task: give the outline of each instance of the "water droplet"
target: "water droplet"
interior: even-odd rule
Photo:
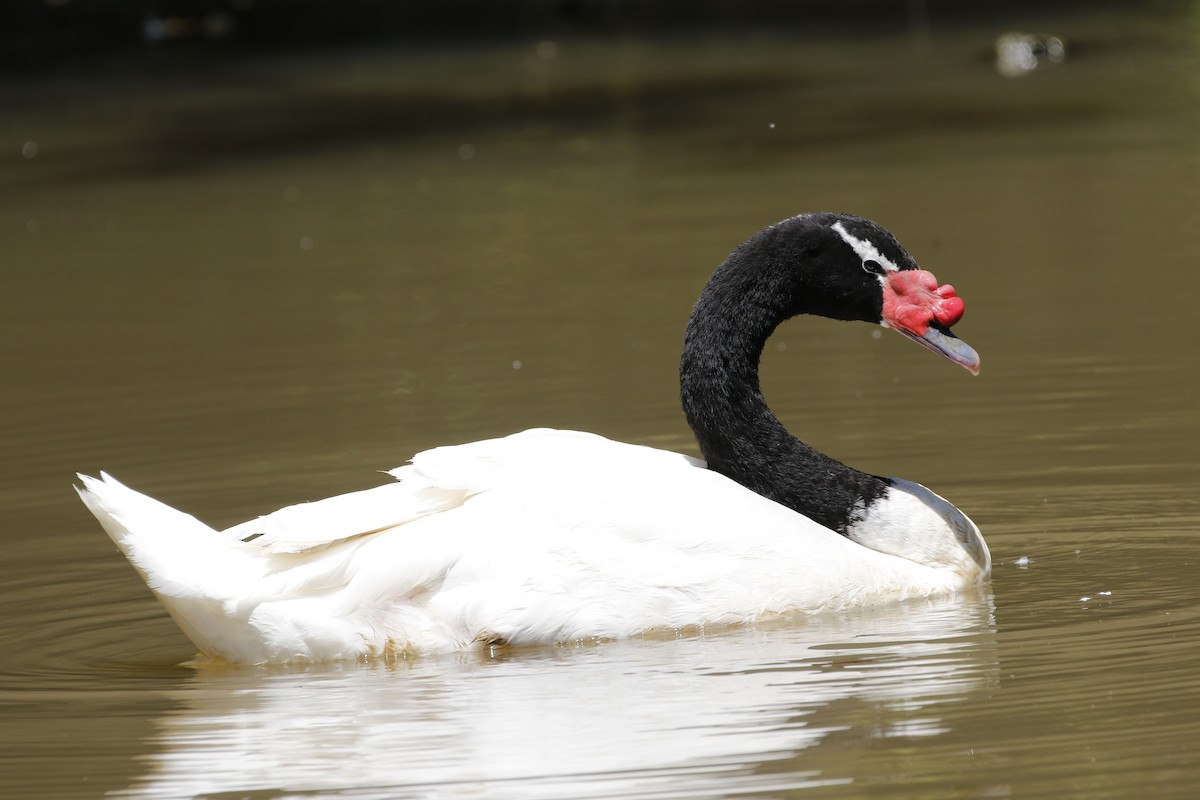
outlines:
[[[417,192],[421,194],[427,194],[431,188],[431,181],[425,178],[420,178],[415,183],[414,187]]]
[[[469,144],[463,144],[458,149],[459,157],[463,160],[471,160],[475,154],[475,148]]]
[[[523,366],[523,362],[520,360],[514,360],[512,363],[512,368],[515,370],[520,370]]]
[[[22,155],[27,159],[34,159],[38,154],[39,148],[36,142],[32,141],[26,141],[21,148]]]
[[[543,60],[549,61],[554,59],[558,54],[559,49],[557,44],[553,41],[548,40],[539,43],[536,47],[537,56]]]
[[[31,234],[35,234],[39,232],[40,228],[40,225],[37,219],[28,219],[25,226],[27,232]]]
[[[290,186],[284,190],[284,199],[288,202],[294,203],[298,201],[300,197],[300,191],[298,187]]]
[[[314,245],[313,238],[305,236],[300,241],[300,246],[302,250],[307,251],[311,250]]]

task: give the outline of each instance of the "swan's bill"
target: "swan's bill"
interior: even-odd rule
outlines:
[[[969,345],[948,330],[941,330],[931,325],[922,336],[897,327],[895,329],[902,334],[932,351],[965,368],[974,375],[978,375],[980,371],[980,358],[977,352]]]

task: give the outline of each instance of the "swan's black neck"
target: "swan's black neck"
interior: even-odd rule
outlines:
[[[695,307],[687,327],[680,371],[682,405],[710,469],[720,472],[760,495],[780,503],[843,535],[874,501],[886,493],[889,481],[851,468],[823,454],[788,433],[767,406],[760,389],[758,365],[765,342],[780,322],[803,312],[840,319],[880,320],[881,300],[877,280],[852,262],[853,271],[839,268],[840,251],[827,238],[802,229],[813,226],[813,220],[797,218],[765,230],[733,252],[712,276]]]

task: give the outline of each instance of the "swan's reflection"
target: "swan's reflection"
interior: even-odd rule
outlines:
[[[901,605],[852,616],[783,621],[664,641],[634,640],[588,647],[530,650],[501,656],[424,659],[392,666],[351,665],[282,671],[204,668],[171,696],[182,708],[161,718],[144,777],[121,795],[133,797],[177,798],[226,793],[381,798],[477,796],[527,798],[679,796],[725,794],[783,780],[792,787],[823,778],[795,773],[778,763],[860,722],[838,710],[846,699],[888,710],[873,717],[871,736],[919,736],[941,732],[940,705],[962,699],[993,680],[991,596],[979,595],[947,601]],[[901,721],[879,728],[881,717]]]

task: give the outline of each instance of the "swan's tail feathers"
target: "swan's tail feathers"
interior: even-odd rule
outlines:
[[[239,541],[229,541],[195,518],[127,487],[102,472],[100,480],[79,474],[83,487],[76,487],[79,496],[193,643],[204,653],[223,658],[250,634],[243,615],[227,613],[232,605],[262,580],[264,566],[251,547]]]

